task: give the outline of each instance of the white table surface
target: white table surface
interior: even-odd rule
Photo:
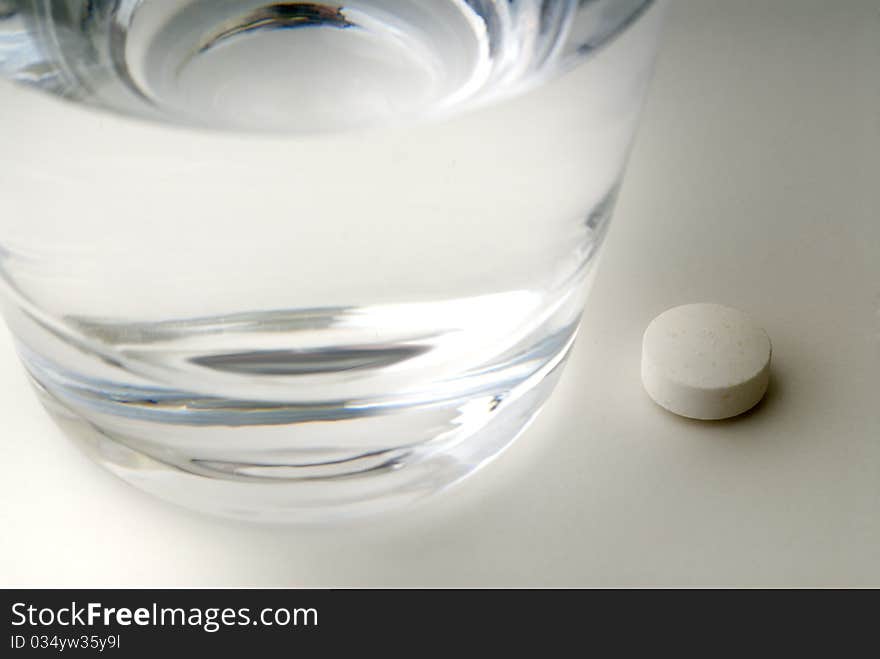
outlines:
[[[99,469],[73,448],[42,411],[19,369],[5,328],[0,338],[0,585],[744,585],[880,585],[880,9],[875,0],[680,0],[673,6],[652,92],[580,337],[561,383],[539,419],[509,451],[459,488],[407,511],[349,526],[309,530],[262,527],[199,516],[151,499]],[[655,407],[641,389],[638,370],[641,332],[657,312],[692,301],[716,301],[744,309],[765,324],[774,344],[773,380],[766,400],[752,414],[715,424],[683,420]]]

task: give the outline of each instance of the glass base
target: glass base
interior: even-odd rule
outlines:
[[[180,413],[176,422],[168,422],[168,401],[157,401],[155,413],[141,405],[133,415],[129,401],[116,401],[110,392],[102,399],[86,396],[69,379],[22,355],[43,404],[63,431],[97,462],[127,482],[162,499],[201,512],[253,521],[313,524],[376,513],[410,503],[461,481],[501,452],[525,429],[555,387],[574,335],[542,367],[510,390],[465,399],[354,409],[345,406],[256,404],[252,401],[186,399],[184,393],[173,404]],[[334,451],[326,451],[327,436],[334,436]]]

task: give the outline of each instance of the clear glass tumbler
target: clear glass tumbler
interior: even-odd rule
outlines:
[[[341,3],[250,0],[0,0],[0,282],[4,315],[38,393],[59,424],[99,462],[143,490],[196,509],[253,519],[309,521],[376,511],[440,490],[471,473],[511,442],[547,399],[575,336],[597,252],[608,223],[650,72],[663,3],[649,0],[353,0]]]

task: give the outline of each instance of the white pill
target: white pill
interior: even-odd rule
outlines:
[[[668,410],[682,416],[707,420],[728,418],[745,412],[760,401],[768,387],[771,346],[768,335],[743,312],[717,304],[689,304],[670,309],[655,318],[648,326],[643,336],[641,375],[645,389],[654,401]]]

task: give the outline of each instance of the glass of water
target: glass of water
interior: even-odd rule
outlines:
[[[193,508],[251,519],[312,521],[381,510],[445,488],[476,470],[510,443],[547,399],[575,336],[597,253],[609,219],[651,67],[663,2],[647,0],[353,0],[343,3],[248,0],[0,0],[0,284],[4,315],[41,399],[60,425],[101,464],[146,491]]]

